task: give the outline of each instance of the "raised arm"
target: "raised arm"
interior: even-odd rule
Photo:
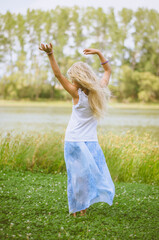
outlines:
[[[43,44],[40,45],[42,46],[38,48],[42,51],[45,51],[48,55],[50,63],[51,66],[55,76],[59,81],[67,92],[73,97],[76,97],[77,95],[76,91],[77,93],[76,87],[72,84],[70,82],[65,76],[63,76],[55,59],[53,52],[53,47],[51,43],[50,42],[49,47],[46,43],[46,46]]]
[[[104,71],[105,71],[103,76],[100,82],[100,85],[103,87],[108,85],[109,83],[109,81],[111,73],[111,68],[108,62],[104,64],[102,64],[102,65],[104,69]],[[101,50],[89,48],[87,49],[85,49],[83,50],[84,54],[97,54],[99,56],[101,63],[103,63],[107,61],[106,59],[100,51]]]
[[[60,70],[57,63],[56,62],[53,52],[53,47],[51,43],[50,43],[49,47],[46,43],[46,48],[44,44],[41,44],[41,48],[39,47],[40,50],[45,51],[48,55],[50,63],[51,66],[55,76],[56,77],[58,78],[61,74]]]

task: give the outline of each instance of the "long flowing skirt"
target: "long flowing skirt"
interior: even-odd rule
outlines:
[[[115,193],[115,187],[110,174],[105,158],[104,154],[100,146],[98,141],[82,141],[75,142],[65,141],[64,146],[64,157],[66,165],[67,173],[67,194],[68,198],[69,214],[74,213],[87,208],[94,203],[101,202],[107,202],[110,206],[113,204],[113,200]]]

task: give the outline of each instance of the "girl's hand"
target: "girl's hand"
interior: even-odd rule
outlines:
[[[53,52],[53,47],[51,43],[50,43],[48,47],[47,43],[45,48],[45,45],[41,43],[41,47],[39,47],[39,49],[46,52],[47,53]]]
[[[98,49],[88,48],[89,49],[84,49],[83,51],[85,55],[90,54],[98,54],[100,51]]]

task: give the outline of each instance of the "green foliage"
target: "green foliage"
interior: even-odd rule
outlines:
[[[143,101],[144,102],[152,102],[159,98],[159,77],[154,76],[154,75],[149,72],[144,72],[140,77],[140,87],[138,95],[139,100]]]
[[[139,77],[137,72],[134,73],[132,69],[128,66],[127,65],[123,65],[120,70],[119,75],[119,79],[118,77],[119,85],[118,83],[119,89],[119,93],[122,99],[123,98],[129,98],[136,99],[139,87]]]
[[[127,65],[123,65],[120,70],[119,72],[118,85],[119,88],[116,92],[117,96],[119,100],[124,99],[126,99],[130,101],[134,101],[135,99],[144,102],[156,102],[159,97],[159,77],[153,75],[152,73],[148,72],[142,72],[134,71]]]
[[[84,61],[91,65],[97,74],[103,74],[103,69],[97,56],[84,56],[82,50],[88,47],[99,48],[106,57],[111,55],[112,59],[110,63],[112,70],[111,77],[113,81],[117,79],[118,85],[112,84],[111,88],[113,89],[115,96],[118,101],[133,102],[137,101],[146,102],[152,102],[159,101],[159,68],[158,55],[159,43],[158,39],[159,25],[159,13],[153,9],[137,9],[135,12],[130,9],[124,8],[115,14],[114,8],[111,8],[105,13],[101,7],[96,9],[92,7],[82,8],[75,6],[73,8],[56,6],[56,8],[49,11],[30,9],[24,15],[12,13],[8,11],[4,14],[0,14],[0,45],[2,46],[0,50],[0,60],[4,69],[3,74],[0,79],[0,98],[7,99],[15,99],[28,98],[34,100],[41,98],[56,98],[55,87],[58,81],[54,76],[48,60],[46,54],[41,52],[38,48],[41,42],[47,43],[52,42],[54,49],[55,57],[62,73],[65,75],[69,67],[76,61]],[[130,36],[135,47],[129,47],[126,43]],[[57,99],[62,98],[64,93],[60,92],[61,97],[58,96]]]

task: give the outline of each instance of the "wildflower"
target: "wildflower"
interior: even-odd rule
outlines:
[[[11,223],[10,226],[10,228],[15,224],[13,223]]]
[[[30,234],[32,233],[27,233],[28,236],[32,235]]]

